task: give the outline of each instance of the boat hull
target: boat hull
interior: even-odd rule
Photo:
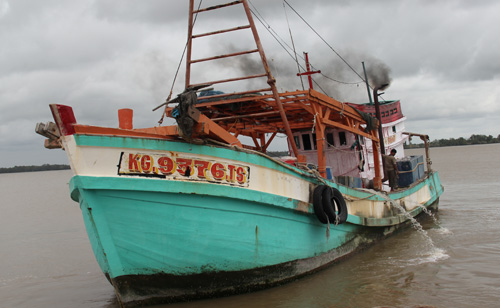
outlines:
[[[76,175],[70,181],[71,197],[80,204],[90,242],[99,265],[114,287],[122,306],[135,306],[234,294],[273,286],[318,270],[378,240],[409,224],[408,216],[417,216],[423,208],[437,205],[442,188],[436,172],[411,188],[386,196],[373,191],[356,190],[329,182],[325,184],[339,189],[346,199],[349,215],[347,223],[326,225],[319,222],[313,211],[312,192],[316,186],[324,184],[312,174],[284,164],[259,154],[228,148],[135,138],[72,135],[65,137],[65,147]],[[224,178],[212,178],[208,172],[212,168],[196,169],[196,162],[209,162],[209,167],[220,163],[219,169],[227,171]],[[393,199],[407,210],[406,216],[388,202]],[[192,173],[178,166],[187,159],[191,159]],[[166,162],[175,158],[178,169],[174,172]],[[245,177],[237,178],[240,166]],[[216,167],[212,175],[219,175]]]
[[[260,290],[283,284],[318,271],[335,263],[339,262],[353,254],[364,249],[393,234],[405,228],[410,227],[411,223],[407,222],[395,226],[374,228],[358,228],[351,234],[352,238],[344,243],[339,247],[313,257],[295,260],[274,265],[243,270],[233,271],[207,271],[199,274],[177,275],[162,273],[147,275],[127,275],[116,277],[112,283],[123,307],[131,307],[169,303],[227,296],[246,293]],[[429,208],[438,209],[438,199]]]

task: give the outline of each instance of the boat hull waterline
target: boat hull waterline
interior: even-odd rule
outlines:
[[[122,306],[131,306],[170,302],[240,293],[273,286],[315,271],[410,224],[408,216],[416,217],[426,207],[436,207],[443,188],[435,171],[410,187],[388,194],[366,189],[355,189],[321,180],[313,174],[258,153],[228,146],[200,145],[179,141],[113,136],[73,134],[61,138],[75,174],[70,183],[71,197],[80,204],[89,238],[96,258],[103,272],[113,285]],[[320,223],[314,212],[312,196],[315,187],[325,184],[339,190],[345,198],[349,214],[347,222],[338,225]],[[406,209],[406,215],[399,210],[399,205]]]

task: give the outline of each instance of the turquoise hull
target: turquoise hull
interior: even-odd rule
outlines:
[[[337,225],[324,225],[319,222],[310,204],[305,212],[298,200],[272,193],[256,191],[243,187],[204,182],[163,180],[145,177],[124,177],[75,175],[70,182],[71,197],[80,204],[89,238],[98,263],[114,287],[121,303],[126,306],[167,302],[245,292],[278,284],[317,270],[408,224],[407,219],[397,213],[393,213],[382,219],[371,218],[349,215],[347,223]],[[236,158],[242,162],[262,165],[309,181],[312,186],[319,182],[299,169],[286,168],[270,159],[254,154],[237,152],[229,149],[166,141],[161,142],[128,138],[76,136],[77,145],[82,146],[131,148],[158,150],[168,148],[173,151]],[[395,198],[414,193],[426,185],[432,186],[432,196],[423,206],[436,206],[442,189],[437,172],[412,188],[390,196]],[[329,183],[344,194],[355,198],[380,199],[378,195]],[[409,213],[415,217],[423,210],[420,206]]]
[[[94,224],[98,226],[98,234],[92,234],[93,238],[99,238],[101,243],[93,248],[98,252],[104,247],[107,258],[99,258],[101,267],[107,270],[111,278],[123,275],[165,273],[184,275],[200,273],[213,270],[237,271],[272,265],[298,259],[309,258],[326,252],[345,243],[356,229],[357,225],[345,224],[330,227],[330,236],[326,236],[326,229],[314,215],[298,214],[289,207],[268,204],[278,198],[271,196],[258,201],[239,198],[170,192],[141,191],[133,188],[134,183],[129,183],[130,187],[126,188],[127,184],[109,180],[108,188],[81,190],[79,197],[87,229],[94,230]],[[78,186],[97,179],[74,177],[71,183],[72,187]],[[229,187],[226,195],[238,195],[235,188]],[[100,178],[100,185],[108,180]],[[123,190],[111,189],[119,185]],[[196,185],[189,183],[181,183],[185,186]]]

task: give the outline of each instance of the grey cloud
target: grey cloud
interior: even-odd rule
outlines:
[[[129,0],[118,1],[112,0],[102,0],[93,2],[93,9],[96,15],[100,19],[118,22],[149,23],[158,23],[171,24],[174,22],[181,21],[187,24],[188,1],[156,0],[141,1]]]

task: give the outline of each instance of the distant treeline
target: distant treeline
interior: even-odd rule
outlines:
[[[43,171],[56,170],[63,170],[70,169],[70,165],[58,164],[43,164],[45,165],[37,166],[18,166],[7,168],[0,168],[0,173],[8,173],[27,172]]]
[[[469,145],[487,144],[496,143],[500,143],[500,134],[496,138],[491,135],[485,136],[487,135],[477,135],[473,134],[467,139],[462,137],[455,139],[456,138],[444,139],[437,139],[430,142],[430,146],[433,147],[456,146]],[[405,148],[423,148],[425,144],[421,143],[419,144],[408,144],[410,145],[405,144]]]

